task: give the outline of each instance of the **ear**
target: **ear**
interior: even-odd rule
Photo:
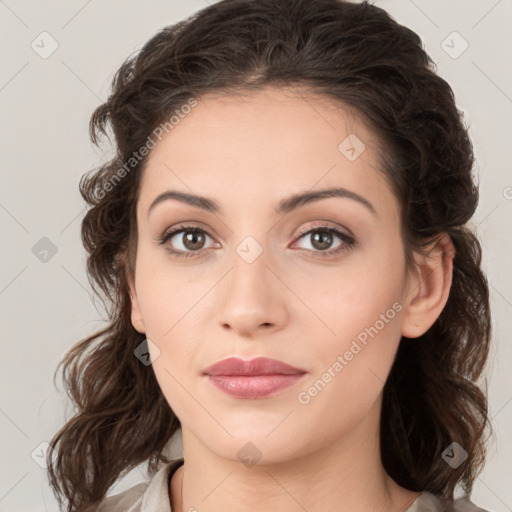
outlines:
[[[131,274],[128,278],[128,282],[129,290],[131,301],[131,321],[134,328],[140,333],[144,334],[145,332],[144,324],[136,292],[134,282],[133,276]]]
[[[411,273],[404,306],[404,313],[402,319],[402,335],[409,338],[416,338],[424,334],[434,323],[442,311],[447,301],[452,283],[453,261],[455,250],[451,239],[447,233],[443,233],[441,237],[436,239],[427,249],[429,255],[425,256],[416,253],[415,257],[417,273]]]

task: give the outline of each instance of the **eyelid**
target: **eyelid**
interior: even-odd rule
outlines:
[[[324,251],[317,251],[306,249],[309,252],[316,253],[322,257],[335,256],[342,252],[352,249],[358,244],[355,237],[344,232],[342,228],[333,226],[326,223],[319,225],[310,227],[300,234],[292,245],[293,245],[303,239],[308,235],[315,232],[327,232],[339,239],[341,243],[338,247],[329,249]]]
[[[175,225],[170,228],[166,229],[162,234],[155,237],[155,241],[159,243],[160,245],[164,245],[166,241],[175,236],[184,232],[196,230],[202,232],[207,236],[213,240],[215,240],[213,236],[204,228],[198,226],[194,224],[178,223],[180,224]]]
[[[197,221],[191,221],[191,224],[187,224],[187,222],[179,223],[169,228],[165,229],[162,235],[155,237],[157,242],[165,238],[172,233],[173,236],[184,230],[192,230],[197,229],[202,231],[213,240],[214,238],[207,229],[201,227],[201,223]],[[346,236],[355,239],[355,237],[350,229],[345,227],[341,227],[331,221],[325,220],[316,220],[314,224],[300,229],[299,233],[296,236],[297,239],[313,230],[327,227],[336,229],[340,231],[346,231]]]
[[[327,220],[319,220],[312,223],[314,224],[300,230],[297,236],[299,237],[309,232],[314,229],[327,228],[327,227],[336,229],[342,232],[346,232],[346,236],[350,237],[355,239],[355,237],[351,230],[345,227],[332,222]]]

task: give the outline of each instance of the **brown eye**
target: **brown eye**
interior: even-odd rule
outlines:
[[[195,230],[193,231],[189,230],[187,231],[183,231],[184,237],[183,235],[182,241],[183,245],[188,249],[193,251],[196,250],[201,249],[204,244],[205,240],[204,233]]]
[[[185,258],[197,256],[195,253],[200,254],[205,247],[206,238],[212,238],[205,231],[194,226],[178,226],[177,228],[169,232],[164,233],[159,240],[159,245],[165,245],[167,251],[176,256]],[[168,241],[172,241],[172,243],[167,243]]]
[[[354,239],[348,235],[331,226],[321,226],[310,230],[302,234],[299,239],[311,240],[312,252],[325,253],[321,256],[333,255],[345,250],[352,248],[355,244]],[[337,237],[341,241],[335,248],[331,249],[330,248]]]
[[[316,248],[320,250],[327,250],[333,242],[333,235],[326,231],[317,231],[311,235],[312,245]]]

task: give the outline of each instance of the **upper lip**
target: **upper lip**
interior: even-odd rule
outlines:
[[[203,373],[210,375],[245,375],[249,376],[253,375],[277,375],[275,374],[286,375],[301,374],[306,373],[305,370],[300,369],[278,360],[264,357],[258,357],[251,360],[247,361],[234,357],[230,357],[219,361],[205,369]]]

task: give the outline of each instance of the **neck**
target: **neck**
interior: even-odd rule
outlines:
[[[400,512],[409,506],[419,494],[401,487],[388,476],[381,462],[378,429],[378,414],[379,408],[343,436],[315,451],[274,463],[265,463],[263,459],[251,467],[213,452],[189,430],[182,427],[184,464],[175,474],[171,482],[171,502],[173,512],[184,512],[190,510],[200,510],[204,512],[225,511],[227,502],[237,512],[264,512],[271,510],[295,512],[299,510],[336,510],[340,512],[375,512],[379,511]]]

